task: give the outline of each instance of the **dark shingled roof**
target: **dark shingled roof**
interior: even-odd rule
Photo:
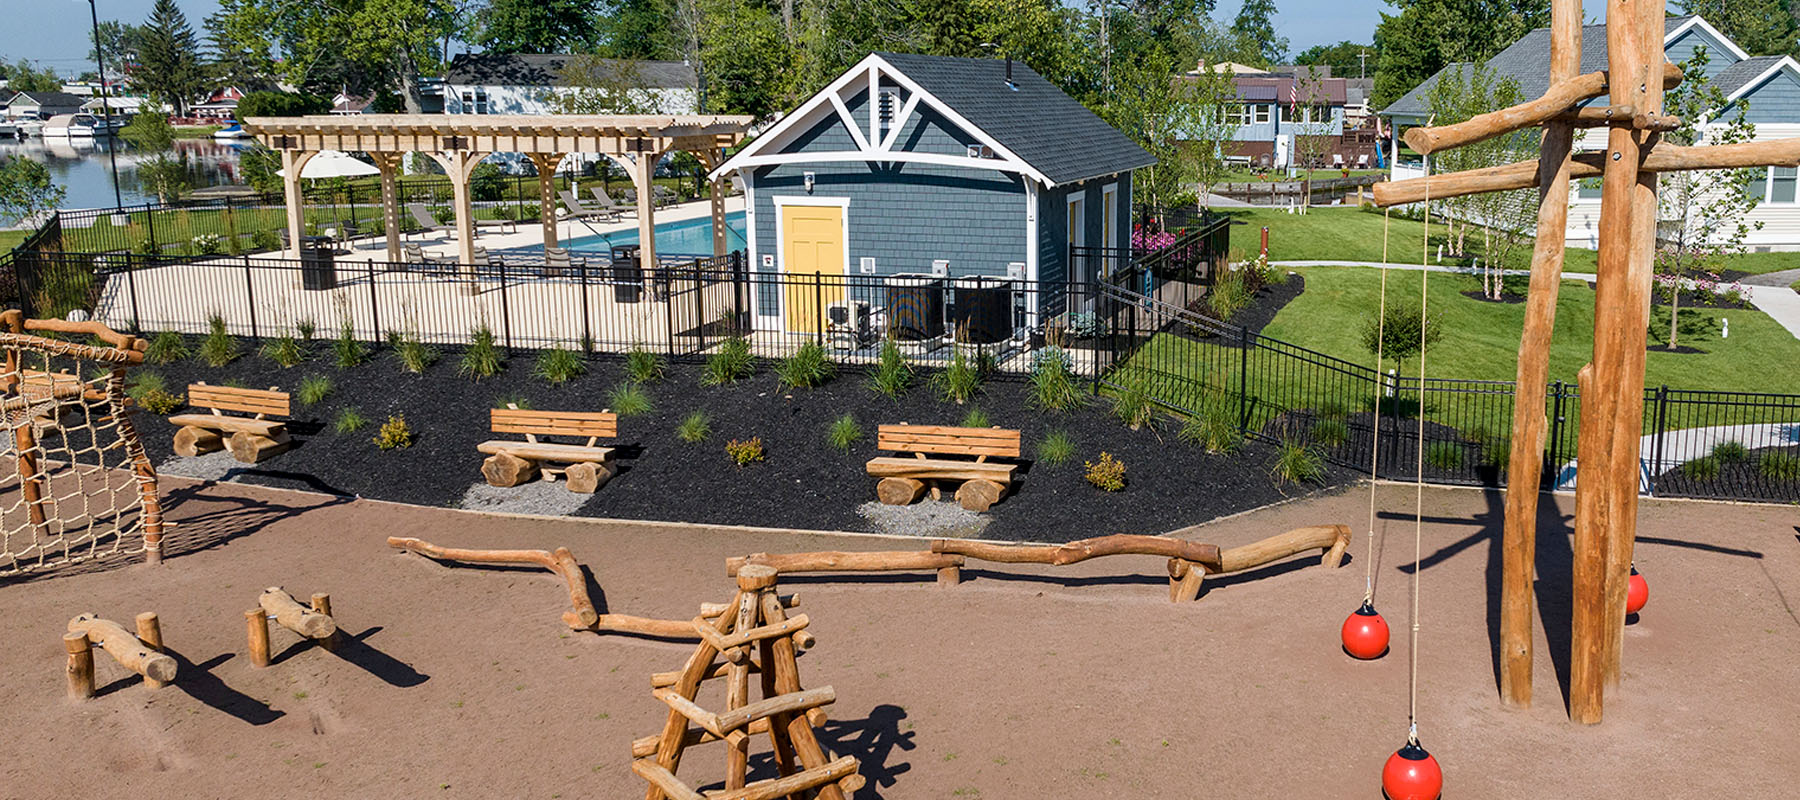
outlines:
[[[564,86],[563,68],[573,56],[564,54],[530,55],[526,54],[460,54],[454,57],[445,74],[444,82],[461,85]],[[697,88],[697,78],[692,66],[683,62],[667,61],[639,61],[596,59],[603,69],[608,69],[635,88],[658,89]]]
[[[1783,56],[1754,56],[1735,63],[1725,69],[1713,80],[1713,84],[1728,97],[1741,89],[1748,83],[1760,76],[1782,60]]]
[[[33,92],[16,92],[8,97],[7,105],[24,97],[40,106],[65,107],[78,107],[89,100],[89,98],[61,91],[35,91]]]
[[[1015,61],[1011,68],[1016,91],[1006,87],[1004,60],[902,54],[878,53],[890,65],[1054,183],[1061,184],[1125,172],[1154,164],[1156,159],[1126,136],[1023,64]]]
[[[1551,37],[1548,27],[1533,30],[1487,61],[1487,67],[1500,76],[1512,78],[1518,82],[1522,98],[1538,98],[1548,90]],[[1382,111],[1383,115],[1423,117],[1430,114],[1427,99],[1440,78],[1456,70],[1467,69],[1468,63],[1458,63],[1447,66]],[[1582,28],[1582,54],[1580,72],[1584,74],[1605,69],[1607,57],[1606,25],[1589,25]],[[1689,21],[1692,16],[1668,17],[1665,21],[1665,35]]]

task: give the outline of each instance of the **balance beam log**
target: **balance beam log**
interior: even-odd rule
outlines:
[[[226,439],[226,447],[231,453],[234,459],[240,462],[253,464],[286,450],[291,446],[291,438],[284,429],[273,437],[249,431],[237,431]]]
[[[317,613],[302,605],[280,587],[267,587],[259,598],[259,604],[268,616],[284,627],[306,638],[319,640],[333,635],[338,628],[331,617]]]
[[[747,557],[727,558],[727,573],[734,578],[743,566],[753,563],[773,567],[780,573],[820,572],[929,571],[962,566],[965,560],[959,555],[912,551],[862,552],[822,551],[810,553],[780,554],[757,553]]]
[[[932,552],[942,554],[952,554],[1001,563],[1039,563],[1055,565],[1069,565],[1093,558],[1114,555],[1146,555],[1172,557],[1206,565],[1216,571],[1221,555],[1218,546],[1162,536],[1116,534],[1071,542],[1063,545],[1013,545],[946,539],[933,540]]]
[[[226,447],[220,432],[192,426],[187,426],[179,429],[173,439],[173,450],[178,456],[193,457],[220,450]]]
[[[1464,122],[1436,127],[1414,127],[1402,137],[1410,147],[1423,155],[1467,145],[1554,120],[1576,104],[1608,92],[1608,74],[1602,71],[1585,74],[1554,84],[1540,97],[1508,108],[1475,116]],[[1663,71],[1664,88],[1673,88],[1679,85],[1683,77],[1681,69],[1673,64],[1665,64]]]
[[[559,547],[554,553],[541,550],[483,550],[441,547],[412,537],[388,537],[388,546],[410,551],[434,560],[497,564],[535,564],[559,575],[564,579],[575,611],[563,618],[574,628],[592,627],[601,618],[588,595],[585,578],[578,563],[567,548]]]
[[[155,651],[116,622],[99,618],[90,612],[74,617],[68,624],[68,631],[85,633],[90,641],[99,645],[123,667],[146,678],[158,681],[158,685],[166,685],[175,679],[178,663],[168,655]]]
[[[967,480],[957,489],[956,498],[962,509],[977,512],[986,512],[1005,494],[1005,487],[996,482],[983,479]]]
[[[880,502],[887,505],[910,505],[922,498],[926,490],[926,483],[917,479],[902,477],[885,477],[877,483],[877,495]]]
[[[529,481],[538,474],[538,468],[535,462],[503,451],[490,456],[483,460],[481,470],[483,477],[489,485],[504,488],[514,487]]]
[[[94,693],[94,671],[91,644],[87,634],[80,631],[72,631],[64,634],[63,639],[67,656],[66,670],[67,686],[67,693],[70,698],[78,700],[90,698]]]
[[[1340,563],[1343,550],[1348,546],[1351,534],[1348,525],[1321,525],[1299,528],[1252,543],[1224,550],[1220,556],[1217,569],[1209,571],[1224,573],[1237,572],[1266,564],[1311,549],[1325,550],[1321,564],[1335,567]]]
[[[572,629],[624,633],[655,637],[693,640],[699,638],[692,626],[691,621],[647,618],[621,614],[599,614],[593,623],[583,623],[574,612],[565,612],[562,619]]]

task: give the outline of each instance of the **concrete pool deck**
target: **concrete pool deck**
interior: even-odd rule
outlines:
[[[542,228],[538,222],[520,222],[515,230],[505,231],[488,228],[477,230],[476,244],[493,252],[541,248],[543,244]],[[638,222],[635,215],[628,215],[615,222],[596,222],[566,218],[557,221],[557,232],[559,242],[601,235],[638,232]],[[431,233],[406,235],[405,242],[419,244],[428,256],[457,259],[458,249],[453,223]],[[710,201],[703,199],[656,210],[653,215],[654,224],[659,225],[708,218],[710,214]],[[380,236],[354,240],[348,256],[340,254],[340,258],[386,260],[386,243]],[[743,195],[733,195],[725,198],[724,207],[727,214],[745,211]]]

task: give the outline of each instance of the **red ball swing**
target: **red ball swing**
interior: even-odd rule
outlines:
[[[1384,793],[1391,800],[1436,800],[1441,795],[1443,783],[1442,771],[1435,759],[1416,740],[1416,727],[1405,744],[1387,760],[1383,770],[1382,783]]]
[[[1633,565],[1630,571],[1626,610],[1628,614],[1638,614],[1646,604],[1649,598],[1649,588],[1646,580]]]
[[[1344,651],[1358,660],[1371,660],[1381,657],[1389,650],[1390,630],[1385,620],[1374,608],[1370,600],[1365,599],[1361,607],[1346,618],[1341,629],[1341,638]]]

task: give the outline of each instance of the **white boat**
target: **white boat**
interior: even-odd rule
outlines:
[[[22,134],[19,129],[18,125],[10,121],[0,121],[0,138],[20,138]]]
[[[26,137],[34,137],[41,136],[44,125],[42,121],[27,119],[23,119],[17,123],[20,136]]]
[[[245,139],[252,138],[250,134],[242,128],[241,124],[233,120],[228,126],[212,134],[213,138],[218,139]]]
[[[98,133],[104,135],[106,131],[103,122],[89,114],[65,114],[54,116],[44,123],[41,134],[47,138],[63,137],[68,138],[92,138]]]

